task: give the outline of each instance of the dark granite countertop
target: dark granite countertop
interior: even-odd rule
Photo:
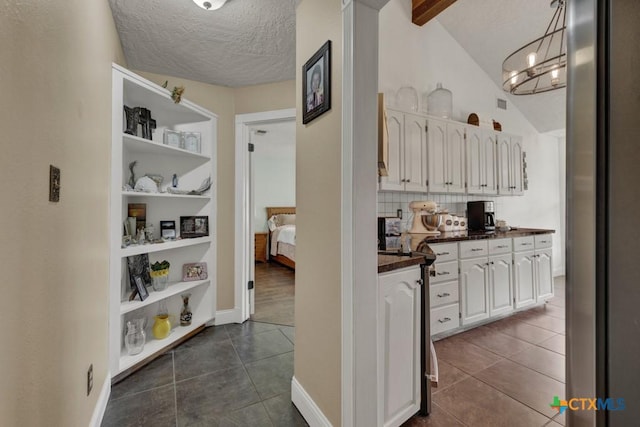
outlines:
[[[430,265],[435,261],[436,257],[432,250],[427,246],[423,248],[424,252],[412,252],[409,254],[402,254],[391,252],[382,251],[378,253],[378,273],[384,273],[399,269],[423,264]]]
[[[477,231],[443,232],[437,236],[428,236],[421,240],[417,240],[415,235],[412,236],[412,247],[417,249],[409,254],[403,254],[382,251],[378,253],[378,273],[390,272],[391,271],[416,265],[425,264],[429,265],[433,263],[435,259],[435,255],[428,244],[454,242],[472,240],[510,238],[534,235],[554,233],[556,230],[548,229],[519,228],[508,231],[485,232]]]
[[[548,229],[519,228],[508,231],[497,231],[493,232],[475,231],[443,232],[437,236],[428,236],[423,239],[422,242],[427,243],[441,243],[470,240],[491,239],[522,237],[532,235],[554,233],[556,230]],[[419,246],[420,241],[416,243],[416,249],[421,250],[418,246]],[[412,239],[415,239],[416,235],[412,235]]]

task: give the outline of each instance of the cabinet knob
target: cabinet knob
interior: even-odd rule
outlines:
[[[411,180],[409,179],[407,179],[406,182],[411,182]]]
[[[443,323],[447,323],[445,322],[451,321],[451,319],[447,317],[443,318],[445,319],[438,319],[438,322]]]
[[[416,282],[418,285],[423,285],[423,283],[424,283],[422,279],[417,279]]]

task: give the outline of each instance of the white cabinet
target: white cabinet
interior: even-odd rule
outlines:
[[[464,151],[466,126],[462,124],[429,118],[427,134],[428,156],[428,175],[429,191],[435,193],[465,193],[465,156]]]
[[[426,119],[420,116],[387,109],[388,149],[388,155],[387,176],[380,177],[380,190],[393,190],[417,192],[427,192],[427,157],[426,134]]]
[[[449,243],[431,244],[430,247],[436,256],[436,259],[430,270],[429,289],[431,313],[430,314],[430,334],[434,335],[458,328],[460,324],[459,287],[458,242]]]
[[[489,318],[489,303],[488,299],[489,293],[489,285],[488,262],[487,258],[476,258],[460,261],[461,318],[462,325],[467,325]]]
[[[216,316],[216,255],[215,240],[216,206],[215,184],[202,195],[173,194],[166,191],[175,173],[179,189],[195,190],[208,178],[215,179],[217,117],[212,113],[184,99],[177,105],[171,100],[170,92],[117,65],[112,66],[112,143],[110,199],[109,357],[110,371],[114,377],[151,360],[158,354],[198,331]],[[147,257],[150,264],[166,260],[170,262],[168,288],[157,292],[148,287],[148,296],[141,302],[139,295],[130,301],[132,289],[128,268],[128,257]],[[161,236],[160,221],[174,221],[178,240],[123,246],[123,225],[127,220],[130,204],[144,205],[146,213],[145,224],[154,226],[155,240]],[[150,140],[124,132],[123,106],[148,108],[157,126]],[[124,342],[127,321],[140,318],[145,325],[146,341],[142,353],[129,355]],[[125,188],[130,178],[130,165],[134,162],[135,177],[151,174],[164,178],[157,193],[136,192]],[[188,150],[181,147],[163,144],[163,129],[179,132],[197,132],[201,140]],[[155,339],[152,332],[154,318],[161,304],[166,306],[172,325],[171,331],[165,339]],[[208,233],[204,229],[205,220],[199,225],[201,236],[192,238],[180,235],[180,218],[184,217],[207,217]],[[206,262],[208,273],[197,280],[183,281],[183,264]],[[183,304],[181,294],[190,293],[191,325],[180,326],[180,313]]]
[[[539,235],[519,238],[514,238],[514,250],[519,251],[514,253],[515,307],[519,308],[540,302],[546,298],[552,297],[554,293],[553,289],[552,254],[552,239],[550,234]]]
[[[472,126],[468,126],[466,130],[466,172],[467,194],[483,194],[492,195],[497,194],[497,172],[496,168],[497,156],[496,152],[497,148],[497,138],[496,133],[485,130]]]
[[[389,427],[399,426],[412,416],[419,410],[421,394],[421,348],[420,341],[421,319],[421,276],[419,266],[379,275],[378,292],[379,297],[378,336],[378,425]]]
[[[492,317],[505,314],[513,311],[513,291],[512,268],[512,256],[510,252],[509,254],[492,256],[488,258],[489,262],[489,315]]]
[[[498,156],[499,160],[498,181],[498,194],[505,195],[522,195],[524,190],[523,185],[523,147],[522,138],[518,136],[511,136],[507,134],[500,134],[498,140]]]

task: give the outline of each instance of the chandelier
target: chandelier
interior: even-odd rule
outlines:
[[[515,95],[530,95],[549,91],[566,87],[566,41],[565,37],[566,17],[565,0],[552,0],[551,7],[556,9],[552,18],[543,36],[529,43],[508,56],[503,63],[503,90]]]

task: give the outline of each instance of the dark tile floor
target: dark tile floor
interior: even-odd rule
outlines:
[[[537,427],[566,425],[565,416],[558,413],[549,406],[555,395],[565,397],[565,278],[555,278],[555,296],[543,306],[534,308],[434,343],[439,361],[439,383],[433,394],[433,412],[426,418],[414,417],[402,427],[417,426],[445,427],[454,426],[532,426]]]
[[[223,427],[236,426],[308,426],[291,402],[290,389],[293,372],[293,355],[295,332],[293,327],[248,321],[241,325],[229,325],[209,328],[159,358],[113,387],[102,426],[124,427],[129,426],[219,426]]]
[[[296,331],[293,327],[249,321],[242,325],[229,325],[209,328],[113,387],[102,426],[251,426],[307,426],[306,422],[291,403],[290,384],[293,373],[293,345]],[[564,306],[565,284],[562,278],[555,281],[555,296],[547,304],[439,341],[435,345],[439,360],[440,381],[433,394],[433,411],[428,418],[413,417],[403,427],[416,426],[551,426],[566,425],[565,417],[559,415],[549,406],[555,395],[563,397],[565,393],[565,333]]]

